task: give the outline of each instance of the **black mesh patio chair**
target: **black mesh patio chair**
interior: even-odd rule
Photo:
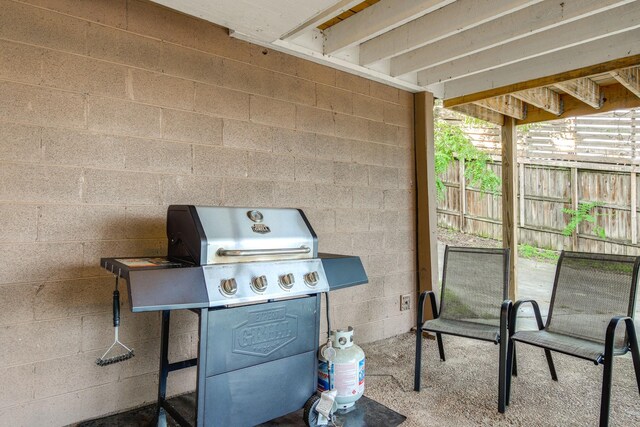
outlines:
[[[422,331],[428,331],[436,334],[441,361],[445,361],[442,334],[452,335],[492,342],[500,345],[499,358],[499,388],[498,411],[504,413],[506,404],[506,388],[507,324],[512,304],[508,299],[509,291],[509,249],[501,249],[455,247],[446,246],[444,258],[444,270],[441,288],[440,306],[438,311],[434,291],[423,292],[420,296],[418,308],[414,389],[420,391],[421,371]],[[429,296],[434,320],[423,321],[424,305]]]
[[[530,300],[520,300],[514,305],[511,316],[508,355],[508,371],[512,370],[516,341],[573,356],[591,361],[597,365],[602,364],[604,368],[601,398],[600,426],[608,426],[613,364],[613,357],[631,351],[637,383],[640,392],[640,357],[634,323],[634,315],[640,257],[569,252],[562,252],[557,264],[556,273],[547,321],[543,327],[537,302]],[[516,331],[517,312],[521,305],[527,303],[532,304],[538,323],[538,331]],[[507,387],[507,405],[510,397],[511,380],[509,375]],[[617,328],[622,322],[624,331]],[[557,380],[554,369],[552,379]]]

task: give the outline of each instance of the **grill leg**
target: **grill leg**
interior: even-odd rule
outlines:
[[[162,311],[161,334],[161,348],[159,370],[158,399],[156,412],[157,424],[158,427],[167,427],[166,413],[163,407],[163,403],[165,402],[167,381],[169,370],[168,354],[169,336],[170,312],[169,310]]]

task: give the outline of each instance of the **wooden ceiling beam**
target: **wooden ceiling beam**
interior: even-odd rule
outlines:
[[[557,116],[562,114],[563,110],[563,104],[559,94],[546,87],[541,87],[512,93],[512,96],[534,106]]]
[[[574,46],[587,43],[640,27],[640,7],[637,2],[629,4],[581,19],[507,43],[422,70],[418,74],[419,84],[425,86],[435,83],[440,83],[471,75],[548,54],[568,46]]]
[[[310,28],[315,28],[328,21],[337,17],[337,16],[361,3],[361,0],[339,0],[336,4],[317,15],[314,16],[289,32],[282,36],[281,39],[285,39],[294,38]]]
[[[392,75],[396,76],[434,66],[484,50],[541,32],[563,24],[617,7],[629,2],[629,0],[577,0],[560,2],[556,0],[546,0],[542,2],[443,39],[404,53],[391,59],[391,69]]]
[[[610,73],[613,77],[621,84],[634,94],[640,98],[640,67],[631,67],[631,68],[616,70]]]
[[[540,108],[529,105],[526,119],[517,121],[518,125],[554,120],[560,118],[573,117],[601,113],[623,109],[640,108],[640,98],[632,93],[619,83],[616,83],[611,85],[603,86],[600,89],[604,97],[604,102],[601,108],[597,110],[586,104],[567,94],[561,94],[560,97],[564,107],[564,111],[559,116]]]
[[[505,117],[501,114],[492,110],[476,104],[466,104],[449,108],[460,113],[485,121],[501,126],[505,123]]]
[[[554,86],[566,92],[570,95],[595,109],[600,109],[602,106],[602,96],[599,85],[589,78],[580,78],[563,82],[557,83]]]
[[[376,37],[361,44],[359,59],[361,65],[366,65],[398,55],[455,34],[539,2],[543,0],[467,0],[465,1],[457,1]]]
[[[388,31],[453,2],[455,0],[383,0],[329,28],[324,31],[324,54],[328,55],[363,42]]]
[[[510,95],[503,95],[496,97],[475,102],[476,104],[507,116],[522,120],[526,117],[526,105],[519,99]]]

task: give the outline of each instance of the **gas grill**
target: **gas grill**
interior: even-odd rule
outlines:
[[[158,425],[166,425],[167,412],[179,425],[190,426],[188,419],[194,419],[197,426],[253,426],[301,409],[317,388],[317,355],[319,340],[321,296],[329,291],[366,283],[367,277],[359,257],[318,253],[317,237],[303,212],[296,209],[266,209],[188,206],[169,206],[167,218],[168,256],[156,258],[103,258],[100,265],[127,281],[132,312],[162,311],[162,324],[158,400]],[[189,309],[199,316],[198,358],[170,363],[168,357],[170,313],[178,309]],[[168,373],[197,365],[196,403],[195,414],[181,414],[165,400]]]

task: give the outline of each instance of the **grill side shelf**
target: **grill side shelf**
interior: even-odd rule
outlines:
[[[349,256],[333,254],[320,253],[319,258],[321,259],[331,291],[368,283],[368,278],[365,271],[360,257],[354,256]]]

